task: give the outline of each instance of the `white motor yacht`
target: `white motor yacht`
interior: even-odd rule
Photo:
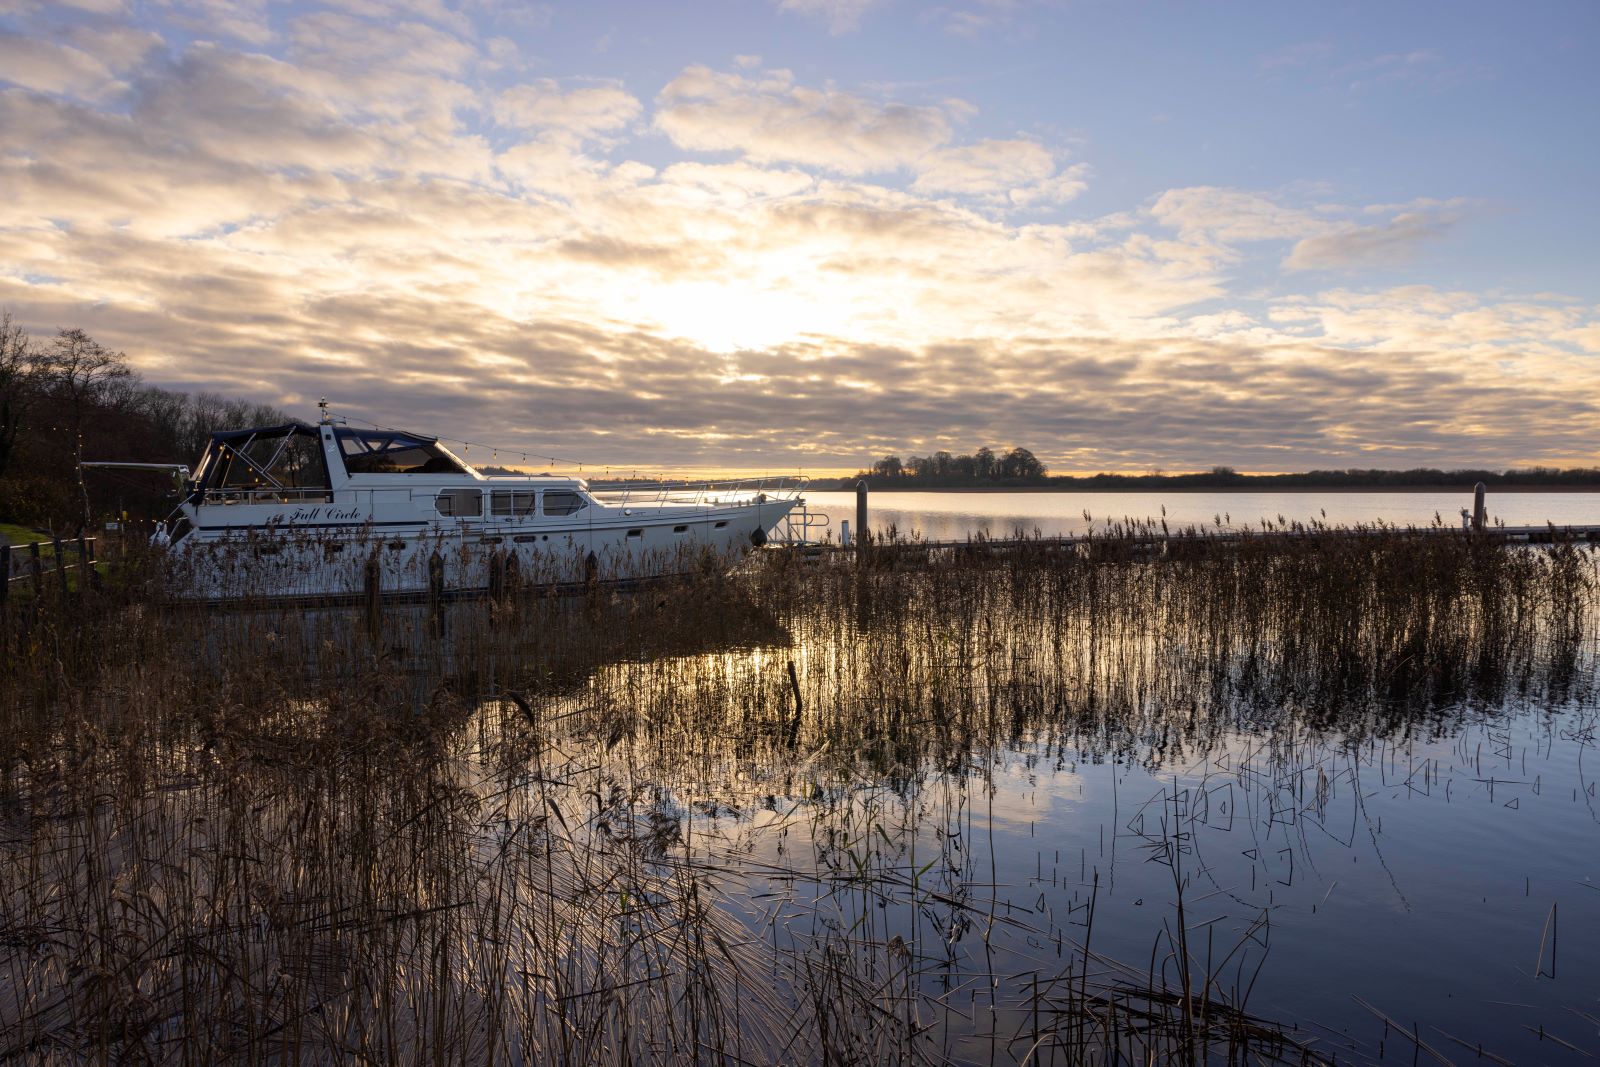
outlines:
[[[487,589],[497,579],[542,586],[648,578],[724,565],[744,552],[804,526],[803,478],[686,486],[650,485],[592,490],[583,478],[549,475],[484,476],[435,438],[397,430],[353,428],[325,414],[317,425],[299,423],[215,433],[194,471],[173,467],[185,488],[172,524],[156,535],[172,554],[177,592],[208,599],[348,596],[378,586],[384,594]],[[154,464],[85,464],[87,466],[152,468]]]

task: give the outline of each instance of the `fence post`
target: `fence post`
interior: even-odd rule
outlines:
[[[97,538],[91,537],[81,542],[85,547],[86,558],[90,587],[97,592],[101,590],[102,584],[100,574],[96,567],[97,558],[96,547]]]
[[[3,583],[0,583],[0,609],[4,608],[8,600],[12,565],[12,546],[8,543],[0,543],[0,576],[3,576]]]
[[[90,574],[89,556],[85,537],[80,534],[76,541],[77,566],[79,570],[78,587],[78,596],[80,601],[86,598],[89,588]]]
[[[43,594],[43,570],[39,542],[35,541],[29,544],[30,559],[31,589],[29,615],[31,620],[36,620],[39,613],[39,607]]]
[[[57,535],[52,538],[55,567],[58,579],[61,597],[64,603],[68,595],[68,582],[63,544],[60,537]]]

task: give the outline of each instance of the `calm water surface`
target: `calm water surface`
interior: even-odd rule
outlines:
[[[949,1005],[941,1047],[952,1062],[1020,1062],[1027,1058],[1032,983],[1061,982],[1084,944],[1131,969],[1131,984],[1178,983],[1172,938],[1182,898],[1190,954],[1224,994],[1257,1016],[1295,1027],[1340,1062],[1411,1063],[1417,1050],[1378,1014],[1419,1032],[1448,1063],[1479,1062],[1477,1048],[1514,1063],[1569,1063],[1600,1055],[1600,719],[1594,617],[1563,651],[1541,640],[1527,646],[1538,665],[1521,672],[1464,644],[1461,662],[1418,648],[1420,689],[1387,685],[1352,700],[1299,674],[1283,630],[1265,629],[1253,654],[1208,660],[1162,612],[1135,613],[1096,657],[1068,641],[1050,652],[1063,624],[1043,600],[995,616],[935,599],[930,616],[903,615],[927,663],[891,649],[872,667],[873,623],[791,618],[795,643],[615,669],[604,690],[638,692],[651,673],[771,679],[791,660],[815,715],[882,714],[883,705],[908,701],[915,719],[864,744],[856,777],[830,778],[822,769],[853,744],[840,729],[800,744],[805,757],[758,773],[704,741],[705,776],[673,787],[697,856],[723,868],[725,905],[746,923],[753,941],[803,952],[826,930],[860,945],[904,941],[925,1005]],[[951,527],[910,527],[937,537],[979,520],[974,503],[999,512],[1031,506],[1073,530],[1066,512],[1084,497],[926,495],[905,500],[900,516],[946,516]],[[989,724],[963,753],[934,758],[918,745],[939,687],[968,715],[1004,682],[1006,697],[991,701]],[[1335,521],[1419,515],[1417,499],[1331,495],[1250,498],[1258,505],[1328,509]],[[1578,515],[1593,496],[1523,496],[1501,500],[1520,521]],[[1240,501],[1189,497],[1186,515]],[[1031,712],[1015,704],[1032,683],[1045,695]],[[1270,664],[1281,680],[1258,687],[1255,664]],[[994,633],[968,646],[962,627]],[[1407,665],[1384,654],[1374,661],[1398,672]]]
[[[876,531],[892,526],[903,536],[919,535],[930,540],[957,540],[978,534],[998,538],[1019,532],[1049,536],[1077,534],[1126,518],[1165,520],[1173,526],[1256,525],[1281,518],[1294,522],[1324,521],[1338,525],[1383,522],[1400,525],[1430,526],[1437,518],[1450,525],[1460,525],[1460,509],[1472,507],[1471,492],[1280,492],[982,492],[879,492],[871,496],[869,522]],[[1486,499],[1490,520],[1510,525],[1600,525],[1600,493],[1490,493]],[[843,519],[854,525],[854,493],[816,492],[805,495],[810,510],[828,515],[835,540]]]

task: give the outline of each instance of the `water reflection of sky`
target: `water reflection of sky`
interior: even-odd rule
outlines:
[[[918,533],[930,540],[962,539],[970,535],[1007,536],[1019,531],[1049,536],[1082,533],[1092,525],[1082,514],[1088,511],[1095,529],[1124,518],[1161,520],[1163,514],[1171,526],[1213,525],[1220,515],[1225,525],[1259,524],[1264,520],[1325,521],[1341,525],[1381,521],[1402,525],[1430,525],[1437,514],[1447,525],[1460,525],[1460,509],[1472,507],[1471,492],[1198,492],[1034,493],[882,492],[871,495],[869,525],[880,532],[892,524],[904,535]],[[1489,519],[1511,525],[1600,525],[1600,493],[1505,492],[1487,494]],[[855,524],[854,493],[814,492],[806,494],[808,509],[828,515],[836,538],[843,519]]]
[[[980,1026],[948,1036],[952,1055],[980,1060],[1027,1015],[1014,1001],[986,1007],[987,987],[961,985],[964,974],[1060,975],[1084,936],[1090,898],[1095,898],[1093,949],[1144,971],[1162,934],[1175,928],[1177,892],[1159,843],[1178,838],[1191,950],[1199,962],[1228,960],[1215,979],[1230,998],[1248,993],[1251,1013],[1325,1034],[1324,1052],[1345,1042],[1343,1059],[1377,1056],[1385,1029],[1356,996],[1446,1047],[1449,1034],[1516,1062],[1559,1062],[1569,1052],[1538,1036],[1540,1028],[1587,1049],[1600,1049],[1600,1025],[1592,1022],[1600,981],[1589,957],[1600,942],[1600,822],[1595,795],[1594,707],[1452,710],[1435,734],[1351,743],[1288,723],[1279,737],[1233,733],[1208,754],[1170,763],[1088,758],[1040,742],[1000,751],[955,775],[927,768],[904,794],[867,780],[821,804],[803,764],[794,776],[797,792],[766,808],[702,818],[695,832],[702,853],[726,867],[727,904],[758,937],[803,948],[814,935],[819,911],[843,928],[887,941],[892,935],[956,962],[924,971],[921,989],[931,999],[958,987]],[[817,827],[838,827],[840,807],[860,818],[853,846],[878,854],[879,870],[907,880],[918,869],[925,890],[969,899],[980,921],[952,940],[950,908],[910,905],[909,881],[875,914],[814,864]],[[1558,904],[1557,951],[1543,956],[1556,978],[1534,976],[1551,905]],[[1410,1057],[1411,1045],[1390,1034],[1385,1055]],[[990,912],[1007,918],[984,931]],[[1247,936],[1264,916],[1267,932]]]
[[[654,694],[669,715],[687,690],[698,696],[681,707],[727,730],[695,734],[687,758],[652,765],[655,744],[633,753],[684,821],[691,854],[714,867],[722,907],[759,943],[811,958],[829,932],[868,953],[899,939],[910,948],[925,1004],[949,1004],[939,1046],[954,1060],[1019,1059],[1027,1044],[1012,1046],[1032,977],[1058,978],[1079,954],[1093,901],[1093,950],[1170,986],[1177,979],[1166,939],[1176,928],[1178,893],[1168,858],[1175,843],[1191,954],[1202,972],[1215,965],[1217,990],[1261,1018],[1300,1026],[1345,1060],[1406,1059],[1413,1050],[1364,1005],[1421,1028],[1425,1041],[1460,1054],[1455,1038],[1517,1063],[1576,1058],[1548,1035],[1600,1053],[1600,974],[1588,962],[1600,939],[1600,779],[1592,638],[1578,650],[1573,679],[1544,684],[1542,653],[1528,673],[1478,660],[1501,645],[1420,646],[1429,678],[1412,703],[1399,703],[1386,673],[1352,702],[1315,689],[1325,674],[1295,658],[1271,686],[1219,689],[1196,632],[1154,640],[1152,616],[1136,612],[1090,659],[1073,641],[1051,655],[1046,615],[1002,614],[981,655],[944,634],[960,612],[914,602],[878,621],[923,635],[902,645],[880,635],[882,656],[837,599],[820,620],[802,610],[771,629],[796,641],[670,657],[632,657],[600,667],[581,706]],[[990,722],[958,756],[921,737],[884,756],[928,720],[883,714],[901,700],[912,717],[929,714],[928,687],[943,686],[962,713],[1009,717],[1004,700],[1071,678],[1012,732]],[[754,709],[788,708],[788,663],[794,663],[809,715],[838,729],[808,730],[789,749],[741,745],[736,736]],[[1270,627],[1256,633],[1270,662],[1284,635]],[[1338,657],[1346,646],[1308,643],[1296,655]],[[1367,666],[1400,672],[1405,663],[1376,658]],[[1434,704],[1422,694],[1457,693]]]

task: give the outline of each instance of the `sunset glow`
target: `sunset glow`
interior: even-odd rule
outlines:
[[[853,469],[888,451],[1026,444],[1057,471],[1596,463],[1600,274],[1593,269],[1597,9],[1590,5],[1428,5],[1262,13],[1226,22],[1209,9],[987,1],[936,8],[873,1],[705,4],[693,19],[662,6],[333,3],[10,1],[0,15],[0,304],[36,333],[82,325],[160,384],[246,395],[307,415],[319,395],[372,420],[640,469]]]

